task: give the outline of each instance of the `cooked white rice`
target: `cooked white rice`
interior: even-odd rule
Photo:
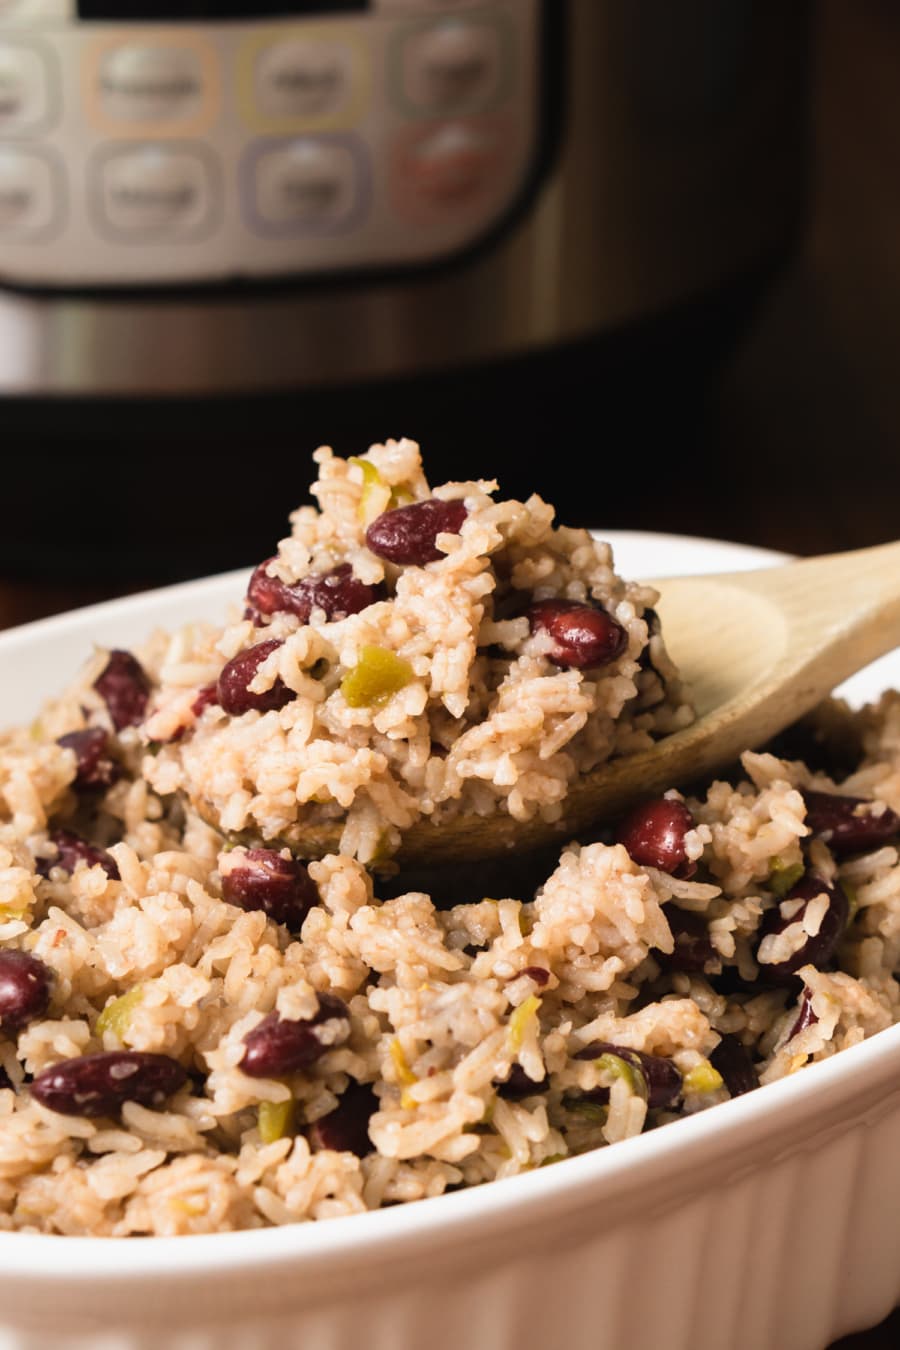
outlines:
[[[240,618],[223,629],[197,628],[177,636],[155,656],[160,685],[147,736],[164,744],[143,772],[160,794],[183,789],[224,831],[284,839],[287,831],[334,820],[342,822],[341,851],[365,862],[395,850],[402,831],[423,815],[440,822],[457,813],[507,811],[519,820],[558,819],[571,780],[613,755],[634,751],[692,720],[691,710],[659,636],[648,629],[648,610],[657,596],[649,586],[623,582],[614,572],[610,547],[584,531],[553,526],[554,509],[535,495],[527,503],[494,500],[494,482],[449,483],[430,492],[415,442],[403,440],[372,447],[364,457],[344,461],[325,448],[316,453],[320,476],[312,489],[320,508],[299,508],[268,572],[289,585],[348,563],[361,583],[388,589],[384,599],[337,621],[315,609],[307,625],[284,611],[264,619]],[[561,668],[548,659],[546,635],[531,633],[525,607],[549,597],[594,604],[623,629],[623,651],[610,664],[586,670]],[[366,545],[366,527],[390,504],[431,499],[464,503],[467,515],[459,533],[440,535],[443,556],[425,566],[399,567],[375,555]],[[255,687],[264,692],[279,677],[296,696],[281,709],[230,716],[213,704],[197,718],[190,709],[200,687],[217,679],[226,659],[268,638],[284,640],[261,669]],[[374,648],[408,667],[407,681],[388,701],[359,707],[345,698],[346,678]]]
[[[807,825],[806,789],[860,795],[900,812],[900,695],[892,694],[853,721],[864,743],[850,774],[766,753],[745,754],[742,774],[686,801],[694,821],[683,842],[690,878],[635,863],[621,843],[571,844],[531,895],[484,897],[470,882],[447,910],[416,890],[381,902],[359,857],[330,855],[308,865],[319,896],[297,932],[222,899],[222,879],[248,860],[185,800],[200,791],[228,817],[227,828],[272,831],[307,805],[270,789],[271,754],[301,775],[310,744],[341,745],[349,730],[331,691],[297,743],[299,697],[279,712],[228,719],[212,706],[192,722],[196,691],[216,678],[225,658],[253,639],[248,620],[152,640],[140,655],[153,685],[148,721],[116,731],[94,683],[109,661],[104,651],[35,724],[0,738],[0,952],[28,952],[50,972],[49,1003],[40,1015],[0,1037],[0,1059],[10,1085],[0,1089],[0,1222],[5,1228],[68,1234],[184,1234],[281,1224],[353,1213],[514,1174],[607,1144],[729,1098],[735,1082],[713,1066],[723,1046],[740,1046],[763,1084],[854,1044],[897,1020],[900,955],[900,857],[897,837],[839,855]],[[301,625],[278,617],[280,678],[302,694],[311,661],[346,663],[387,624],[398,654],[444,672],[440,690],[422,673],[415,702],[356,723],[352,746],[379,755],[380,770],[346,791],[348,823],[365,800],[366,831],[399,825],[423,805],[424,782],[409,769],[419,720],[466,735],[498,715],[485,665],[499,659],[515,688],[514,709],[543,708],[533,744],[516,731],[510,759],[528,779],[522,812],[552,810],[568,780],[593,761],[667,729],[685,716],[673,671],[646,661],[648,591],[616,580],[607,549],[578,532],[553,529],[543,502],[494,504],[482,485],[464,484],[468,520],[448,560],[418,570],[435,579],[431,608],[448,616],[467,594],[460,633],[411,620],[415,587],[346,620]],[[627,654],[600,678],[568,680],[488,609],[500,573],[512,584],[602,602],[629,632]],[[162,1106],[129,1101],[107,1116],[64,1115],[33,1098],[30,1083],[64,1061],[123,1051],[168,1055],[192,1075]],[[325,552],[373,575],[382,567],[361,549],[355,467],[319,452],[321,517],[303,508],[278,556],[282,579],[294,581]],[[301,1072],[253,1078],[240,1067],[248,1038],[273,1011],[284,1022],[307,1024],[322,994],[343,1000],[349,1017],[323,1023],[320,1055]],[[463,774],[451,738],[439,778],[428,778],[429,809],[513,809],[511,787],[486,771],[486,746],[467,752],[473,774]],[[798,959],[829,922],[828,896],[798,903],[783,883],[806,870],[853,898],[851,919],[829,958],[775,982],[759,966]],[[57,738],[88,727],[104,729],[122,777],[103,791],[79,789],[77,755]],[[369,452],[384,482],[426,496],[414,446],[405,441]],[[354,1150],[326,1144],[359,1084],[370,1087],[372,1112]],[[71,830],[107,854],[94,865],[54,866],[59,829]],[[700,922],[707,947],[701,964],[678,958],[678,933]],[[654,1074],[661,1064],[678,1089],[654,1105]],[[577,710],[577,726],[542,759],[541,737],[557,738]],[[506,645],[504,658],[471,655],[482,640]],[[184,726],[181,739],[145,753]]]

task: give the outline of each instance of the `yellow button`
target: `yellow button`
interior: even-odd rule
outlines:
[[[335,42],[311,42],[300,38],[270,43],[258,53],[256,65],[256,101],[262,113],[270,117],[318,118],[338,111],[351,93],[353,74],[353,51],[346,44]]]
[[[369,97],[370,75],[366,51],[356,37],[342,27],[312,25],[289,25],[254,31],[242,45],[238,58],[238,93],[241,112],[248,125],[258,132],[278,135],[302,131],[337,131],[354,129],[362,117]]]

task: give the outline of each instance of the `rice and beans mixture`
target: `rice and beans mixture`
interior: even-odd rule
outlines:
[[[553,508],[534,496],[527,503],[494,500],[495,483],[450,483],[430,492],[415,443],[402,439],[345,462],[327,450],[317,451],[319,478],[311,489],[321,508],[303,507],[292,516],[292,534],[251,577],[245,611],[224,629],[201,625],[164,648],[157,660],[160,686],[144,729],[160,750],[144,772],[151,789],[163,797],[182,791],[226,832],[280,838],[332,821],[341,823],[340,852],[367,863],[392,854],[403,830],[425,815],[438,824],[461,812],[558,819],[572,779],[612,756],[648,746],[653,739],[690,722],[692,714],[659,635],[650,589],[617,578],[609,549],[584,531],[553,527]]]
[[[152,636],[141,651],[97,650],[77,683],[27,727],[0,736],[0,1224],[6,1228],[66,1234],[167,1235],[259,1227],[361,1212],[541,1167],[717,1104],[850,1046],[897,1020],[900,927],[900,694],[856,715],[836,704],[779,745],[745,755],[733,773],[686,798],[674,791],[641,804],[590,842],[574,843],[523,894],[486,896],[463,873],[450,905],[394,882],[385,900],[378,872],[412,819],[471,811],[558,817],[568,783],[583,770],[687,724],[692,711],[662,645],[651,589],[616,578],[609,549],[582,531],[554,528],[546,503],[498,501],[491,482],[427,487],[414,443],[400,440],[346,462],[319,450],[318,511],[301,507],[275,557],[255,570],[244,606],[226,625]],[[343,821],[342,852],[301,863],[278,839],[321,817]]]

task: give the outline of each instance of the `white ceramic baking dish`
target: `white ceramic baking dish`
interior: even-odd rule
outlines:
[[[492,1185],[358,1217],[247,1233],[121,1241],[0,1233],[0,1350],[294,1350],[652,1350],[821,1350],[832,1338],[879,1322],[900,1298],[900,1025],[837,1057],[715,1109],[609,1148]],[[0,636],[1,722],[26,719],[75,672],[93,643],[136,643],[153,627],[221,613],[224,603],[241,595],[242,573],[176,587],[42,621]],[[733,545],[631,533],[610,534],[620,572],[633,576],[760,566],[775,556]],[[895,653],[850,682],[850,696],[861,699],[900,679],[900,655]]]

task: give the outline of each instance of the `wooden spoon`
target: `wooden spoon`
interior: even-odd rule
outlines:
[[[604,763],[572,784],[561,821],[550,823],[536,819],[523,823],[501,812],[486,816],[458,816],[436,827],[426,817],[406,831],[396,859],[401,864],[468,862],[566,841],[647,796],[690,783],[735,760],[742,751],[759,746],[805,713],[848,676],[900,644],[900,541],[869,549],[802,560],[765,570],[667,579],[652,583],[661,594],[657,609],[667,647],[692,692],[698,716],[691,726],[657,742],[652,748]],[[306,858],[338,851],[342,825],[295,826],[279,841]]]

